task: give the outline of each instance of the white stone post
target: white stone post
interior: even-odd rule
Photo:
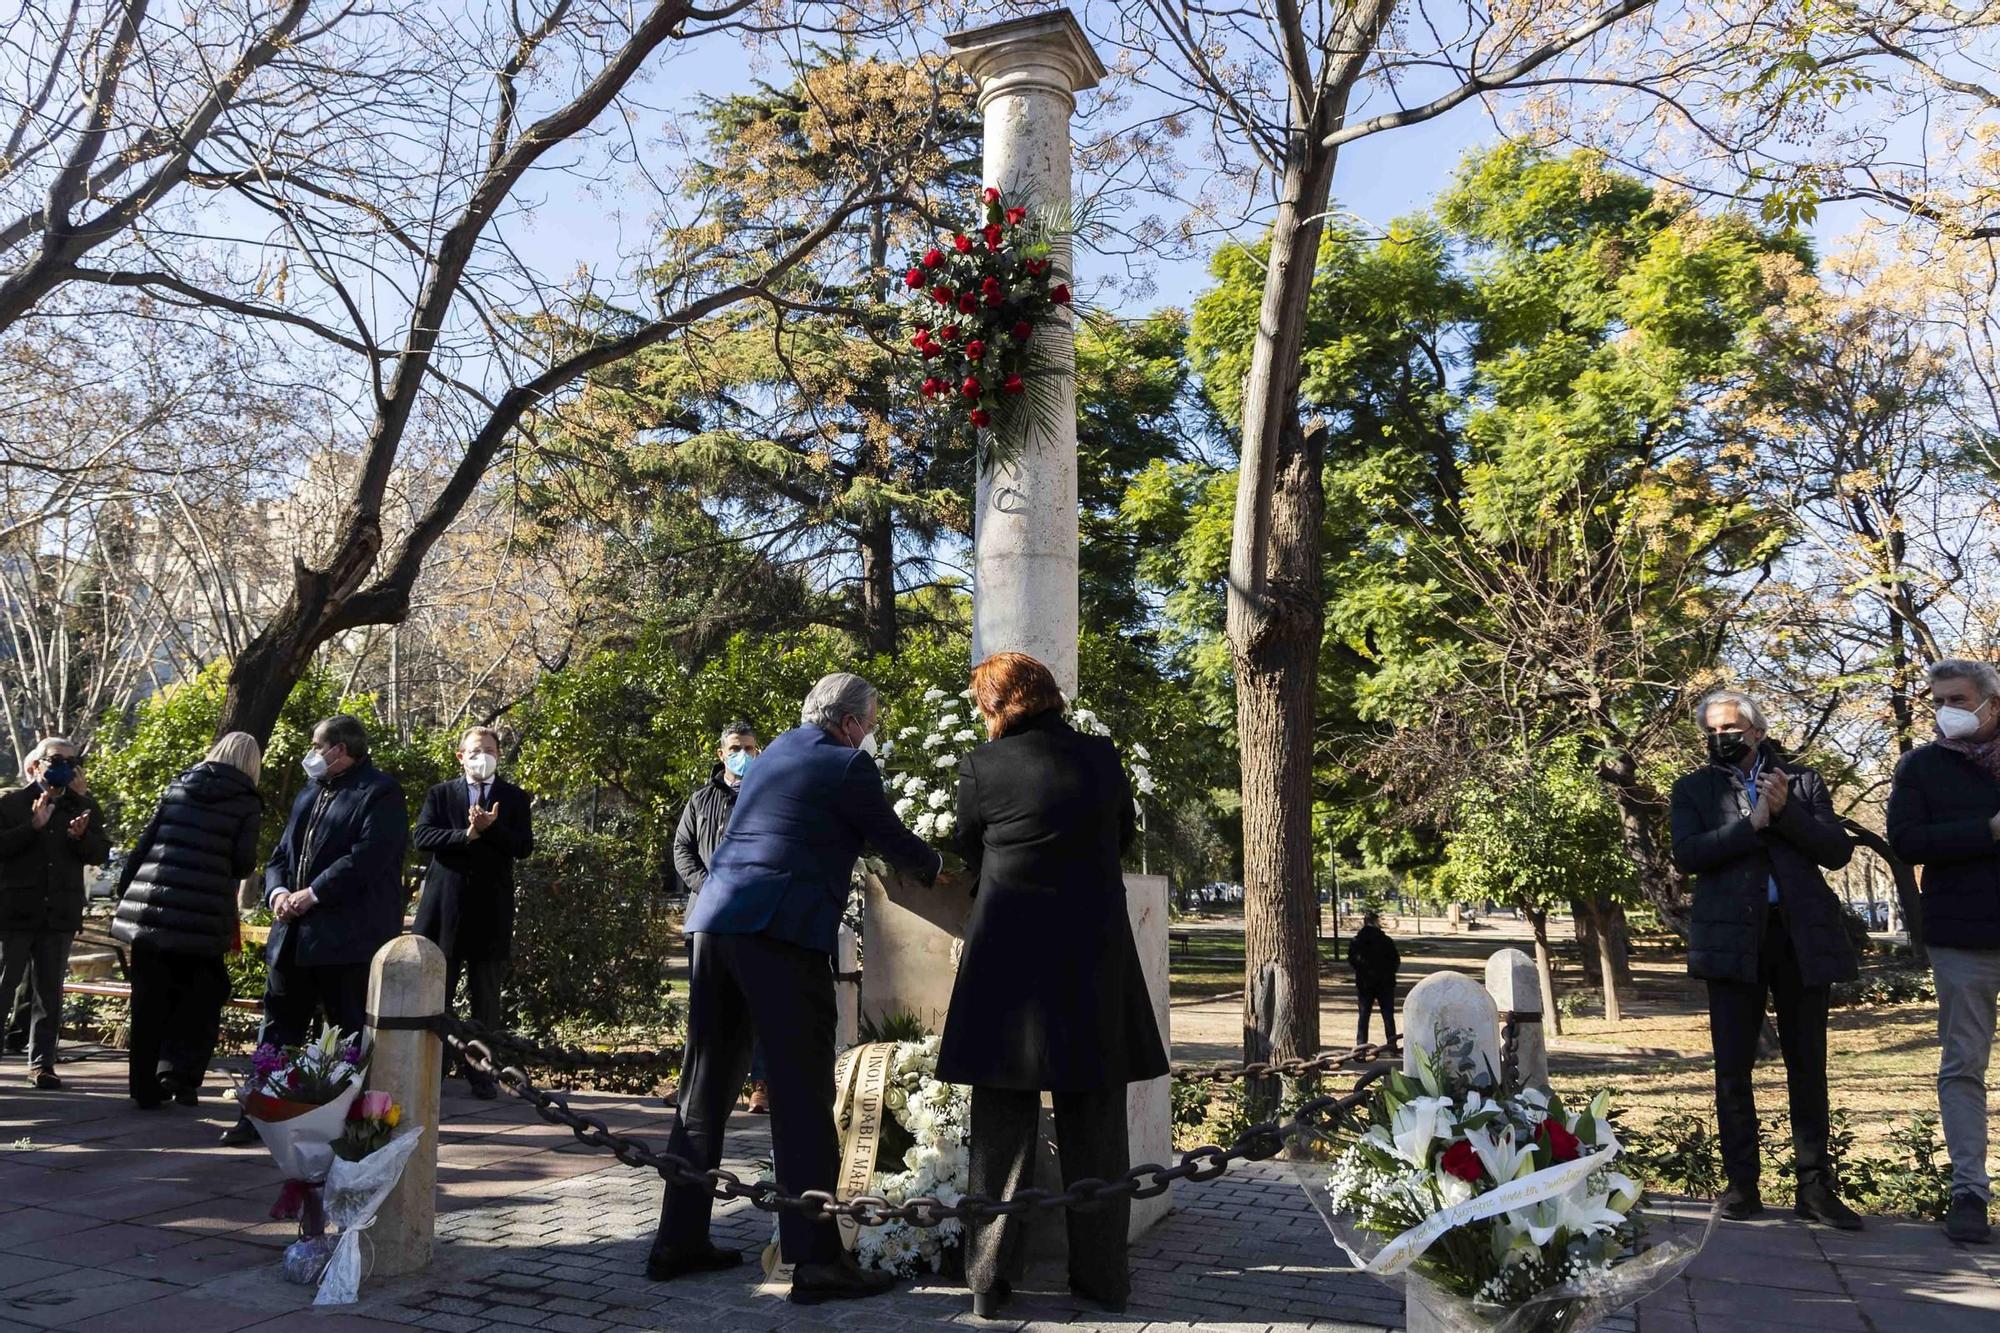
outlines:
[[[371,1020],[368,1035],[371,1054],[366,1086],[388,1093],[402,1109],[402,1122],[424,1125],[422,1142],[410,1157],[401,1178],[370,1229],[375,1274],[387,1276],[422,1271],[430,1264],[434,1237],[436,1168],[441,1085],[441,1040],[434,1032],[418,1029],[376,1028]],[[441,1015],[445,1007],[446,961],[437,945],[420,935],[401,935],[385,944],[372,959],[366,1004],[372,1020],[427,1019]]]
[[[1535,961],[1524,951],[1511,947],[1495,951],[1485,965],[1485,986],[1494,1002],[1503,1031],[1510,1014],[1516,1015],[1515,1087],[1549,1090],[1548,1054],[1544,1032],[1541,991]]]
[[[838,931],[835,958],[836,986],[836,1047],[843,1050],[858,1043],[858,1026],[860,986],[857,978],[859,965],[857,939],[854,930],[843,924]]]
[[[980,469],[975,511],[973,660],[1001,651],[1027,652],[1048,666],[1063,690],[1074,698],[1078,685],[1078,511],[1073,338],[1066,310],[1034,333],[1055,365],[1071,373],[1060,375],[1050,418],[1033,423],[1018,455],[1001,470]],[[1107,73],[1072,14],[1064,8],[952,34],[945,39],[956,60],[977,82],[984,121],[983,180],[1008,202],[1037,207],[1066,206],[1072,198],[1070,125],[1077,91],[1095,86]],[[1070,250],[1066,241],[1058,246],[1058,268],[1069,272]]]

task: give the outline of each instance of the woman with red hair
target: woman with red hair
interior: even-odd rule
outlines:
[[[1121,859],[1134,834],[1134,803],[1120,758],[1110,740],[1079,734],[1063,720],[1063,696],[1046,665],[1022,653],[1000,653],[981,662],[972,672],[972,692],[992,737],[961,762],[957,839],[974,880],[976,896],[941,1044],[938,1076],[971,1087],[969,1192],[1004,1200],[1031,1183],[1041,1092],[1051,1092],[1063,1182],[1118,1176],[1129,1167],[1126,1084],[1164,1076],[1168,1063],[1129,929]],[[1067,1214],[1070,1288],[1112,1310],[1123,1310],[1130,1285],[1126,1248],[1129,1200]],[[977,1315],[991,1318],[1003,1304],[1020,1269],[1021,1218],[1004,1216],[970,1224],[965,1268]]]

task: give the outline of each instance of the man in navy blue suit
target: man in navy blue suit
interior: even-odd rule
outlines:
[[[832,1109],[835,1027],[832,957],[855,863],[864,845],[927,885],[935,882],[943,858],[902,825],[889,803],[873,753],[880,696],[866,680],[847,672],[821,678],[803,702],[801,726],[774,739],[743,780],[729,825],[683,929],[694,940],[687,1041],[671,1152],[706,1170],[719,1166],[727,1120],[748,1071],[753,1033],[763,1046],[768,1077],[774,1163],[778,1184],[787,1194],[834,1190],[840,1148]],[[878,1295],[894,1286],[891,1275],[861,1270],[845,1252],[834,1224],[788,1210],[779,1216],[781,1253],[795,1268],[790,1300],[801,1305]],[[669,1186],[646,1272],[656,1280],[735,1266],[743,1254],[714,1246],[708,1234],[713,1196],[701,1187]]]

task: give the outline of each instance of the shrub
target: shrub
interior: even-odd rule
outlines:
[[[1649,1188],[1706,1198],[1720,1192],[1724,1184],[1719,1143],[1711,1115],[1683,1110],[1669,1113],[1648,1131],[1632,1130],[1619,1125],[1617,1131],[1624,1147],[1623,1157]]]
[[[525,1032],[549,1034],[574,1030],[577,1024],[676,1032],[681,1022],[681,1007],[671,1000],[666,972],[679,947],[656,889],[660,876],[623,839],[587,833],[551,820],[537,825],[535,854],[519,865],[514,961],[508,991],[512,1027]]]
[[[1835,1007],[1867,1007],[1916,1002],[1934,1002],[1936,998],[1934,978],[1928,970],[1912,966],[1893,966],[1864,972],[1857,980],[1834,983],[1829,1002]]]

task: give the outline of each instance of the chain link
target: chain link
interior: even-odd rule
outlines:
[[[1400,1039],[1380,1045],[1361,1045],[1342,1051],[1326,1052],[1313,1057],[1304,1057],[1272,1062],[1257,1062],[1180,1067],[1171,1071],[1171,1079],[1176,1083],[1199,1082],[1225,1083],[1271,1077],[1305,1078],[1335,1071],[1344,1067],[1365,1066],[1385,1060],[1399,1060],[1401,1055]]]
[[[601,1118],[571,1109],[564,1094],[536,1087],[521,1066],[496,1064],[494,1045],[531,1054],[550,1049],[506,1034],[489,1033],[446,1014],[434,1024],[441,1037],[472,1068],[496,1079],[533,1106],[542,1120],[568,1128],[586,1146],[607,1150],[626,1166],[657,1171],[670,1185],[698,1187],[722,1202],[741,1198],[762,1211],[798,1210],[815,1219],[845,1217],[867,1227],[898,1221],[931,1228],[945,1221],[1014,1215],[1038,1208],[1084,1207],[1125,1198],[1151,1198],[1178,1181],[1198,1182],[1216,1179],[1238,1162],[1266,1160],[1280,1154],[1292,1133],[1316,1130],[1329,1119],[1349,1115],[1370,1097],[1370,1085],[1389,1071],[1386,1064],[1363,1069],[1350,1093],[1307,1100],[1288,1122],[1267,1121],[1249,1128],[1229,1148],[1207,1144],[1180,1154],[1178,1164],[1140,1163],[1113,1180],[1082,1180],[1059,1193],[1026,1188],[1005,1201],[969,1194],[954,1205],[923,1196],[896,1206],[882,1197],[863,1195],[841,1201],[825,1190],[789,1195],[770,1180],[745,1182],[729,1170],[702,1171],[681,1156],[655,1149],[642,1139],[617,1133]],[[1393,1047],[1364,1047],[1318,1058],[1238,1067],[1236,1077],[1322,1073],[1355,1061],[1362,1052],[1391,1051]],[[1214,1069],[1197,1076],[1226,1082]]]

